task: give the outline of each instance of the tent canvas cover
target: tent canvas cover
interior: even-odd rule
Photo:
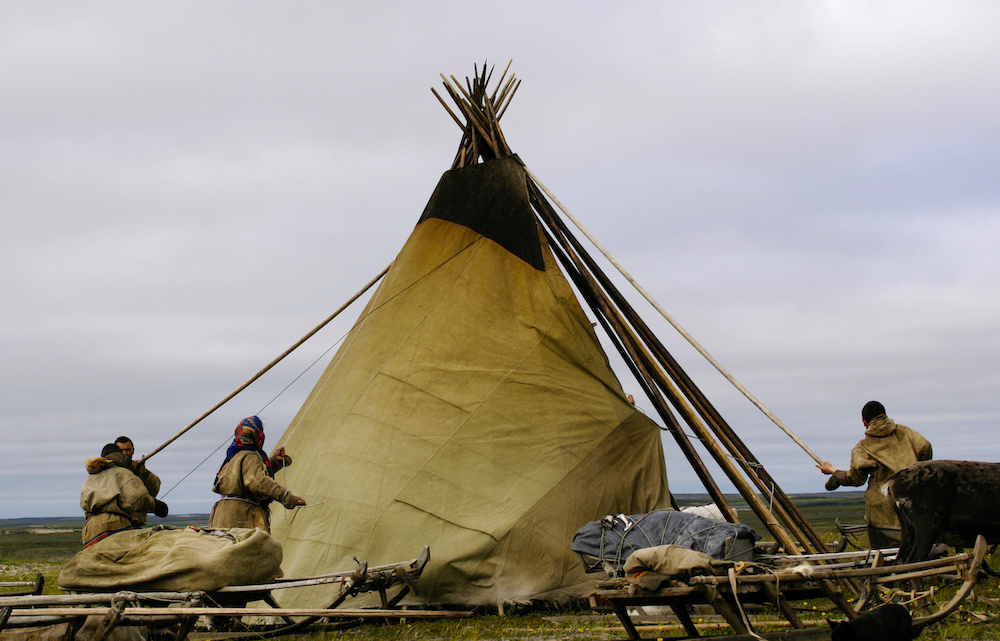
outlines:
[[[411,556],[425,544],[431,547],[431,560],[421,577],[419,600],[426,603],[482,604],[564,599],[589,595],[594,584],[570,546],[575,531],[587,522],[612,513],[644,513],[670,504],[659,426],[629,403],[589,320],[554,259],[529,202],[525,170],[515,155],[451,169],[442,176],[415,228],[363,312],[280,441],[296,461],[280,481],[314,505],[290,518],[275,518],[272,530],[283,546],[285,576],[301,576],[353,567],[355,557],[378,563]],[[292,596],[292,606],[316,606],[326,597],[313,593]]]

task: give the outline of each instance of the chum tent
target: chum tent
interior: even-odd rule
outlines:
[[[666,429],[680,449],[726,520],[739,521],[692,444],[693,439],[714,460],[787,553],[826,551],[821,538],[597,265],[558,214],[561,206],[508,147],[498,123],[519,83],[505,73],[491,93],[485,67],[470,80],[445,79],[444,86],[458,110],[458,115],[434,92],[464,133],[452,169],[444,173],[415,227],[333,359],[279,442],[296,458],[282,482],[310,500],[308,513],[274,521],[273,533],[283,544],[285,576],[305,576],[351,568],[359,558],[376,564],[413,556],[424,545],[430,545],[431,559],[420,581],[419,602],[474,605],[537,600],[561,601],[591,593],[594,584],[570,549],[573,533],[587,522],[618,513],[641,513],[672,506],[660,435]],[[631,405],[594,332],[599,323],[665,426],[661,427]],[[316,593],[295,596],[287,606],[303,607],[322,605]]]
[[[404,558],[427,543],[432,557],[420,581],[421,598],[434,602],[478,604],[561,597],[586,582],[579,559],[568,548],[576,529],[606,513],[639,513],[670,505],[659,426],[628,402],[587,317],[544,243],[527,201],[524,170],[514,157],[450,170],[441,179],[416,227],[281,442],[296,459],[283,481],[296,492],[322,503],[286,526],[279,519],[273,531],[284,546],[283,572],[296,577],[321,568],[350,567],[353,557],[375,559]]]
[[[433,602],[480,604],[582,596],[589,584],[578,557],[569,550],[573,534],[582,524],[608,513],[639,513],[670,505],[659,426],[629,403],[588,318],[550,252],[529,203],[525,171],[515,156],[455,168],[444,174],[407,242],[281,441],[296,460],[282,482],[319,505],[287,525],[278,518],[273,531],[284,547],[284,574],[297,577],[321,569],[351,567],[353,557],[375,559],[405,558],[425,543],[431,547],[431,559],[421,579],[419,598]]]

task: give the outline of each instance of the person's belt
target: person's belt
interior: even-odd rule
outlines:
[[[249,503],[258,507],[264,507],[261,503],[247,498],[238,496],[222,495],[220,500],[235,500],[244,502]]]

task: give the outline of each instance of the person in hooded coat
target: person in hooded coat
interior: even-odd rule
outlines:
[[[122,452],[116,444],[112,443],[104,446],[100,457],[88,459],[85,463],[88,476],[81,489],[80,505],[86,514],[86,522],[82,531],[82,542],[85,547],[119,531],[142,528],[149,512],[161,517],[166,517],[168,513],[167,505],[153,496],[142,479],[134,473],[131,457]]]
[[[867,481],[868,487],[865,493],[866,512],[869,540],[872,549],[898,546],[900,541],[900,524],[890,501],[881,491],[891,475],[919,461],[931,460],[933,454],[930,442],[915,430],[896,423],[886,416],[885,407],[879,401],[870,401],[862,408],[862,420],[865,427],[865,436],[852,450],[849,470],[837,470],[828,461],[816,466],[825,474],[831,475],[825,486],[829,492],[843,486],[861,486]]]
[[[265,437],[263,424],[256,415],[245,419],[237,426],[232,444],[228,448],[226,458],[217,474],[212,490],[223,497],[213,505],[208,527],[222,529],[235,527],[248,528],[258,528],[270,533],[270,503],[277,500],[288,510],[307,503],[302,499],[274,481],[275,472],[292,464],[291,458],[281,446],[269,457],[262,449]]]

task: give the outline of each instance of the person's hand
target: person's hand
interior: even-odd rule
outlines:
[[[145,466],[145,462],[141,460],[137,461],[133,460],[132,465],[132,469],[133,473],[140,477],[144,479],[148,478],[149,473]]]
[[[298,506],[305,506],[307,501],[293,494],[290,491],[286,490],[285,491],[278,500],[287,509],[293,509]]]
[[[823,473],[828,475],[832,475],[836,470],[832,464],[828,462],[824,461],[822,464],[815,466]]]
[[[271,456],[272,459],[278,460],[282,460],[286,457],[284,445],[276,449],[275,449]]]

